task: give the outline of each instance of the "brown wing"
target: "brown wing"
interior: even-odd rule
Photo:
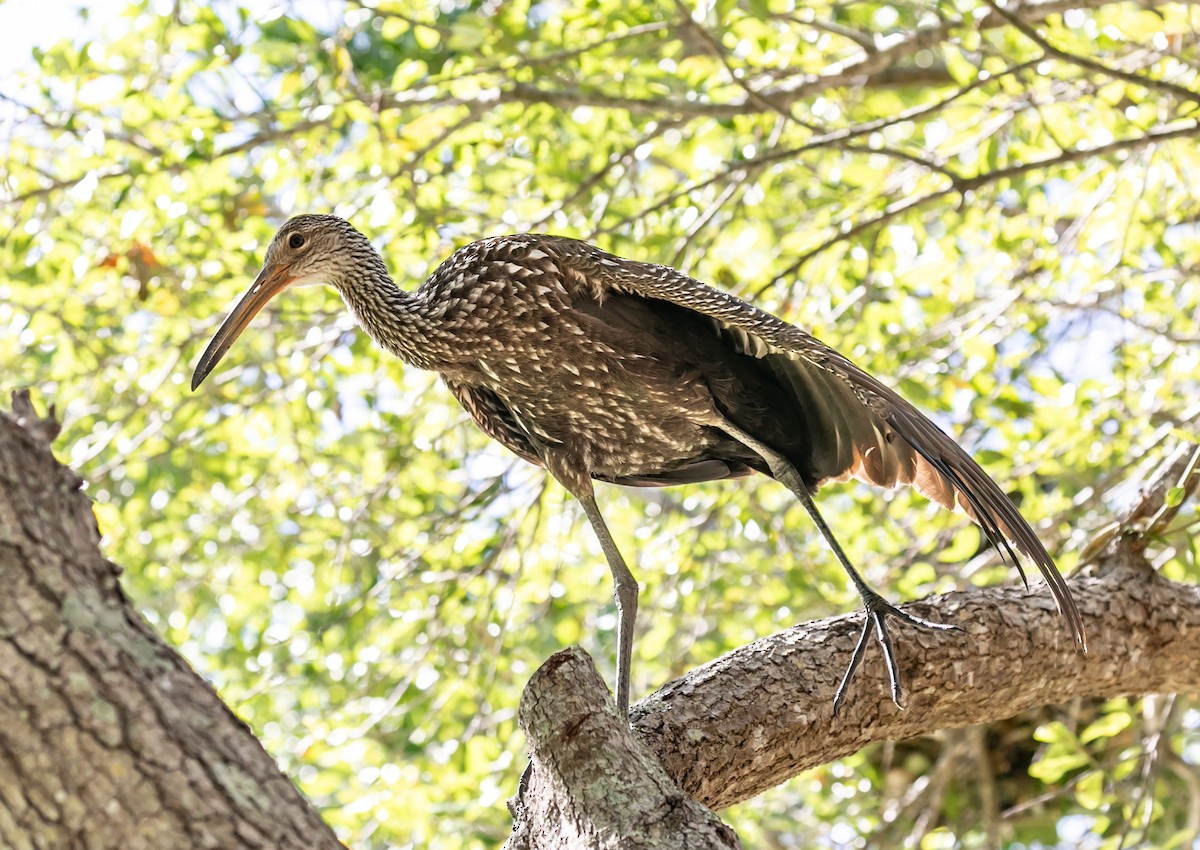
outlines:
[[[1014,505],[979,465],[951,438],[903,398],[810,334],[729,294],[712,288],[667,267],[618,259],[580,242],[564,239],[556,245],[563,265],[582,295],[601,301],[614,294],[634,295],[688,309],[707,318],[733,354],[753,358],[769,369],[803,412],[811,446],[810,474],[815,482],[853,478],[884,487],[908,485],[947,508],[962,507],[996,546],[1007,552],[1024,579],[1024,574],[1008,540],[1037,565],[1074,633],[1078,647],[1087,649],[1082,620],[1065,582],[1044,546]]]

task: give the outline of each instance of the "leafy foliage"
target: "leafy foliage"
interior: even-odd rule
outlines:
[[[1034,1],[1013,12],[983,3],[653,3],[405,2],[260,4],[136,3],[99,38],[36,49],[34,72],[0,82],[8,122],[0,173],[0,386],[34,386],[66,412],[65,457],[87,480],[109,551],[150,620],[213,682],[353,846],[485,847],[503,839],[523,753],[514,713],[525,678],[553,650],[577,642],[609,664],[615,625],[604,559],[562,491],[482,437],[432,378],[389,361],[358,335],[331,292],[291,292],[266,311],[200,393],[186,391],[190,368],[227,305],[252,277],[274,227],[295,211],[338,211],[373,236],[399,279],[414,284],[456,247],[484,235],[532,229],[586,237],[619,254],[675,265],[807,325],[955,430],[1022,503],[1065,570],[1154,458],[1167,434],[1195,434],[1200,382],[1196,11],[1189,5]],[[1004,725],[876,748],[817,770],[727,814],[749,847],[846,846],[1189,845],[1200,823],[1200,714],[1185,697],[1048,708]],[[853,605],[840,570],[782,488],[755,481],[647,492],[608,488],[601,498],[643,584],[635,695],[756,636]],[[839,486],[822,495],[839,537],[873,582],[902,598],[1009,578],[962,520],[932,511],[919,498]],[[1196,510],[1185,508],[1175,532],[1157,543],[1157,565],[1173,579],[1197,579]]]

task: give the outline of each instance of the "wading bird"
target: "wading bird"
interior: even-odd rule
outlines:
[[[1083,623],[1066,584],[1037,536],[1003,492],[954,441],[900,396],[805,331],[668,267],[621,259],[579,240],[532,234],[483,239],[454,252],[415,292],[400,290],[370,242],[342,218],[303,214],[286,222],[268,246],[263,269],[202,354],[191,383],[195,390],[265,303],[291,285],[325,283],[338,290],[361,327],[382,347],[412,366],[436,371],[482,430],[524,459],[546,468],[581,504],[611,569],[617,612],[617,705],[628,714],[630,665],[639,589],[597,507],[592,480],[635,486],[659,486],[733,478],[759,472],[782,483],[802,502],[862,598],[866,621],[834,699],[834,712],[841,703],[873,630],[882,649],[894,702],[901,703],[901,683],[886,617],[929,629],[954,628],[920,619],[893,606],[870,588],[849,561],[811,498],[821,483],[853,477],[888,489],[904,483],[949,509],[959,505],[1021,570],[1008,539],[1041,570],[1081,652],[1086,650]]]

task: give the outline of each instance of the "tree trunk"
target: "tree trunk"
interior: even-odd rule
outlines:
[[[57,430],[23,410],[22,425],[0,412],[0,580],[5,590],[0,606],[0,848],[123,848],[127,850],[188,848],[341,848],[333,833],[277,767],[245,725],[221,701],[209,685],[152,631],[121,592],[117,567],[99,555],[99,531],[79,478],[53,460],[43,440]]]

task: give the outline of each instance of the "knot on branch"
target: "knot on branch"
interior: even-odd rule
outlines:
[[[35,439],[38,443],[47,447],[51,446],[61,431],[61,424],[56,417],[56,407],[53,403],[48,406],[46,418],[39,416],[35,409],[28,389],[20,389],[12,392],[12,409],[17,425]]]
[[[1200,445],[1182,440],[1168,455],[1153,472],[1137,494],[1115,520],[1096,533],[1080,554],[1080,564],[1095,563],[1097,573],[1103,575],[1115,567],[1154,571],[1145,553],[1149,538],[1164,531],[1185,503],[1200,487]]]

